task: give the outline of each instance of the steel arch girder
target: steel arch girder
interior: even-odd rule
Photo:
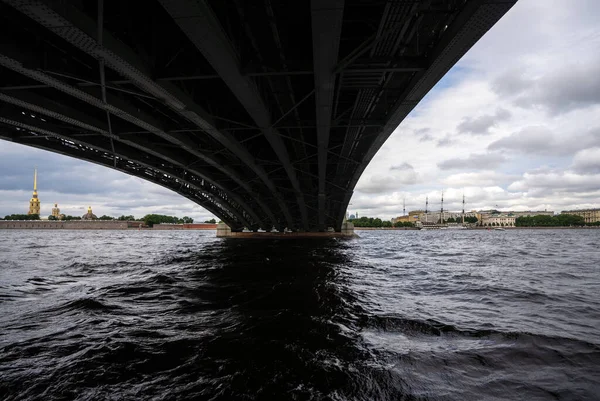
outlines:
[[[389,117],[380,132],[369,145],[367,152],[362,157],[362,161],[353,171],[346,190],[339,205],[340,209],[337,212],[336,225],[340,226],[356,184],[369,163],[381,147],[392,133],[420,101],[461,57],[519,0],[474,0],[467,3],[444,33],[443,37],[432,50],[428,62],[429,67],[416,73],[397,102],[389,113]]]
[[[287,207],[279,195],[275,186],[264,169],[256,164],[251,154],[230,134],[219,131],[211,120],[209,114],[196,104],[174,85],[169,82],[156,83],[150,76],[148,70],[134,52],[107,32],[103,31],[103,43],[101,47],[94,38],[98,28],[96,23],[73,7],[64,6],[57,1],[50,0],[45,2],[37,0],[2,0],[81,50],[99,60],[103,60],[106,65],[131,81],[141,89],[161,100],[174,111],[196,125],[225,146],[231,152],[255,172],[275,197],[281,209],[286,216],[289,226],[292,222]],[[272,215],[269,209],[265,207],[265,214]],[[277,224],[273,216],[273,223]]]

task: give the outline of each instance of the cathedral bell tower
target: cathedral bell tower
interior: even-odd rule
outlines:
[[[37,166],[34,170],[34,186],[32,198],[31,197],[30,202],[28,214],[30,215],[35,214],[39,215],[40,213],[40,201],[38,197],[37,188]]]

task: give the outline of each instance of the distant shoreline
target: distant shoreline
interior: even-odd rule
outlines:
[[[466,230],[492,230],[495,228],[502,228],[506,230],[524,230],[531,229],[535,230],[544,229],[600,229],[600,226],[575,226],[571,227],[558,226],[554,227],[470,227]],[[354,227],[354,231],[361,230],[369,230],[367,231],[376,230],[386,231],[405,230],[420,230],[419,228],[403,227],[382,227],[378,228],[374,227]],[[450,229],[451,232],[455,230]]]
[[[475,227],[469,229],[482,230],[492,230],[495,228],[502,228],[506,230],[515,230],[532,229],[536,230],[541,229],[600,229],[600,226],[554,226],[556,227],[548,226],[549,227],[541,226],[536,227]]]
[[[87,221],[78,220],[72,221],[58,221],[36,220],[26,221],[0,220],[0,230],[17,230],[21,229],[26,230],[119,230],[124,231],[129,230],[172,231],[170,230],[184,231],[193,230],[216,231],[216,224],[205,224],[201,223],[183,224],[160,224],[156,225],[152,228],[148,227],[141,227],[142,222],[114,221],[99,221],[101,220]],[[466,230],[492,230],[495,228],[501,228],[505,230],[533,230],[556,229],[580,230],[583,229],[600,229],[600,226],[562,227],[563,226],[550,227],[481,227],[470,227]],[[414,227],[354,227],[354,231],[416,231],[421,229]]]

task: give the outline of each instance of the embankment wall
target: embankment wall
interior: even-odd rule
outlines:
[[[81,221],[77,220],[73,221],[51,221],[45,220],[27,221],[8,220],[4,221],[0,221],[0,229],[78,229],[101,230],[124,230],[128,229],[128,221],[106,221],[102,220],[86,221]]]

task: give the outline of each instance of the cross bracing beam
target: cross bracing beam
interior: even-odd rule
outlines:
[[[289,229],[295,226],[289,210],[265,170],[255,162],[254,157],[233,136],[217,129],[210,115],[185,94],[178,87],[167,81],[158,82],[152,79],[149,70],[134,52],[107,32],[103,32],[103,46],[99,45],[95,38],[98,28],[95,22],[72,6],[57,0],[40,1],[32,0],[2,0],[89,55],[99,60],[103,60],[104,64],[130,80],[139,88],[152,95],[178,114],[194,124],[223,145],[253,171],[268,188],[285,216]],[[182,148],[189,150],[188,146],[183,143]],[[160,136],[163,132],[154,132]],[[111,104],[105,105],[110,108]],[[281,224],[273,221],[277,225]]]
[[[259,93],[255,83],[240,71],[237,56],[222,27],[209,5],[205,1],[165,0],[159,0],[163,6],[190,40],[204,56],[213,67],[243,106],[272,146],[287,174],[295,194],[296,200],[300,210],[302,226],[307,232],[309,228],[307,212],[303,194],[295,171],[291,164],[289,155],[285,145],[273,125],[269,111]]]
[[[332,115],[333,97],[334,97],[336,77],[333,70],[337,62],[339,45],[341,35],[344,0],[311,0],[311,7],[313,54],[315,89],[315,93],[318,157],[318,227],[320,231],[326,230],[325,221],[327,159]]]
[[[46,139],[42,142],[46,144],[48,138],[57,138],[64,148],[62,153],[81,159],[94,162],[102,161],[104,165],[113,168],[117,167],[115,161],[117,156],[120,160],[134,163],[145,169],[153,171],[152,177],[157,173],[174,180],[181,184],[187,185],[197,191],[195,201],[225,221],[229,222],[236,228],[249,224],[245,218],[236,210],[226,206],[226,201],[218,197],[198,182],[194,182],[182,179],[160,163],[151,164],[147,161],[139,161],[140,157],[132,157],[127,155],[128,151],[124,147],[119,149],[118,154],[113,154],[111,150],[98,143],[92,143],[71,138],[48,129],[6,118],[0,116],[0,123],[18,128],[10,137],[14,139],[27,133],[37,133],[39,139]],[[30,140],[26,143],[18,141],[15,142],[36,146],[32,140],[35,136],[27,135]],[[75,149],[79,150],[79,154],[75,156],[71,153]],[[141,177],[147,179],[145,175]],[[198,197],[199,193],[203,196]]]
[[[170,155],[168,149],[158,148],[140,139],[133,140],[121,138],[108,132],[101,127],[103,123],[86,117],[87,121],[93,124],[83,122],[73,117],[84,118],[77,111],[64,105],[58,104],[51,100],[35,94],[22,92],[18,94],[19,98],[0,93],[0,102],[5,102],[36,113],[41,116],[47,116],[59,121],[79,127],[88,132],[92,132],[122,143],[139,150],[146,155],[152,155],[174,165],[191,174],[198,177],[218,189],[229,199],[239,206],[255,223],[251,224],[244,220],[249,228],[256,224],[264,228],[268,228],[249,205],[239,196],[205,174],[183,163],[178,155]],[[86,139],[86,143],[79,139],[83,134],[61,135],[61,137],[79,141],[84,144],[88,144],[93,139]],[[112,149],[113,155],[116,150]],[[45,106],[37,106],[42,104]]]

